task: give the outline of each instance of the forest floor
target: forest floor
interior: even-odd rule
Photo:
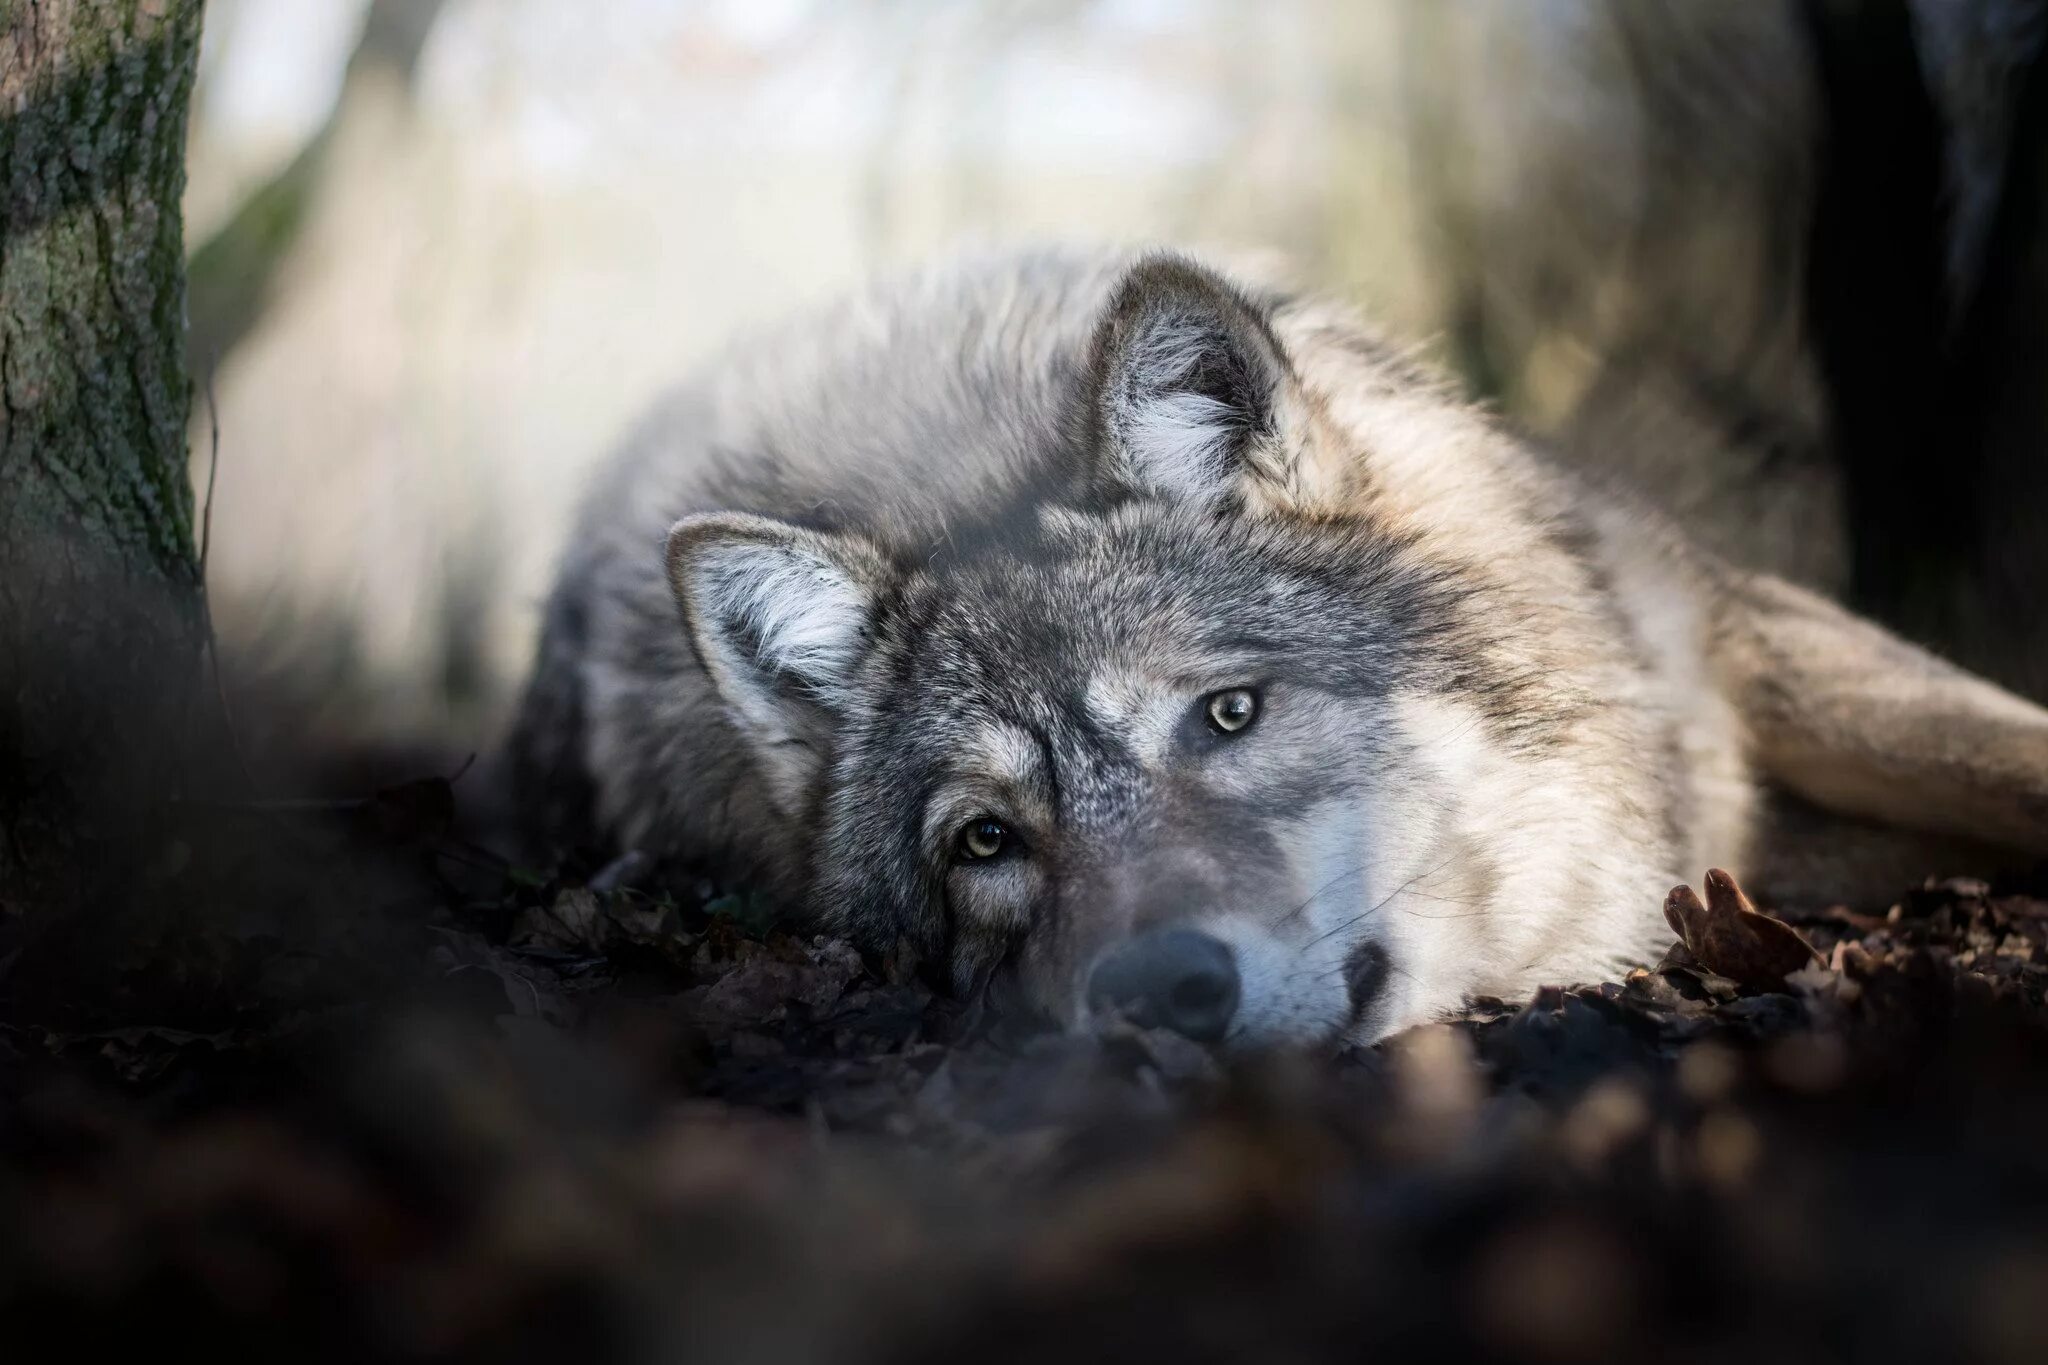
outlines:
[[[335,809],[194,807],[164,861],[149,912],[68,946],[72,972],[0,961],[0,1311],[10,1359],[85,1359],[118,1347],[302,1360],[1132,1361],[1427,1359],[2048,1361],[2048,885],[1948,880],[1906,891],[1886,916],[1835,910],[1795,921],[1819,960],[1761,989],[1717,974],[1684,948],[1626,980],[1553,989],[1333,1057],[1218,1059],[1172,1035],[1125,1028],[1083,1038],[1025,1034],[923,990],[910,966],[774,925],[758,902],[708,885],[660,897],[507,868],[444,835],[444,785],[425,782]]]

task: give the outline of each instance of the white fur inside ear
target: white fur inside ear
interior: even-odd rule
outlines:
[[[692,589],[701,622],[732,661],[751,671],[786,673],[827,695],[844,680],[858,661],[870,606],[865,592],[840,567],[799,546],[737,541],[700,548],[691,569]]]
[[[1230,451],[1246,430],[1248,415],[1219,400],[1184,387],[1200,364],[1228,341],[1212,326],[1192,317],[1168,317],[1152,321],[1131,342],[1124,360],[1124,378],[1116,390],[1114,420],[1132,469],[1157,490],[1178,496],[1207,497],[1220,494],[1228,482]]]

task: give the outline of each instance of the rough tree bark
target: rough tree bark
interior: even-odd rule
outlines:
[[[185,456],[190,395],[185,362],[181,203],[187,110],[199,40],[202,0],[0,0],[0,979],[20,939],[46,908],[86,907],[118,888],[122,872],[147,853],[148,821],[172,789],[203,644],[201,589]]]

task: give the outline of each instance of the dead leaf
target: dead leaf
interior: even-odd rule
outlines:
[[[602,956],[634,948],[650,950],[679,966],[687,966],[697,940],[686,932],[674,907],[629,893],[601,895],[582,887],[561,891],[549,905],[523,911],[514,924],[510,940],[515,947],[590,953]]]
[[[694,1022],[713,1026],[742,1027],[781,1020],[791,1002],[801,1003],[815,1016],[831,1008],[863,970],[859,954],[841,941],[821,938],[807,946],[783,938],[774,945],[788,954],[755,951],[728,969],[708,986],[694,988],[682,995],[685,1012]]]
[[[1758,911],[1728,872],[1711,868],[1706,875],[1707,900],[1704,905],[1688,885],[1672,889],[1665,902],[1665,917],[1695,959],[1708,970],[1755,989],[1783,990],[1787,975],[1820,960],[1819,955],[1799,933],[1781,921]]]

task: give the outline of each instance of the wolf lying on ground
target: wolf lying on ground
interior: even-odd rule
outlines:
[[[553,838],[575,833],[655,857],[712,859],[808,906],[822,924],[877,946],[905,939],[959,992],[993,988],[1069,1026],[1108,1006],[1225,1045],[1373,1039],[1485,995],[1599,978],[1662,952],[1664,892],[1713,862],[1736,869],[1763,897],[1867,898],[1953,859],[2048,852],[2048,714],[1799,589],[1713,561],[1652,511],[1603,494],[1516,438],[1330,303],[1242,286],[1179,256],[1036,256],[928,272],[746,344],[667,402],[600,479],[572,536],[513,743],[515,770]]]

